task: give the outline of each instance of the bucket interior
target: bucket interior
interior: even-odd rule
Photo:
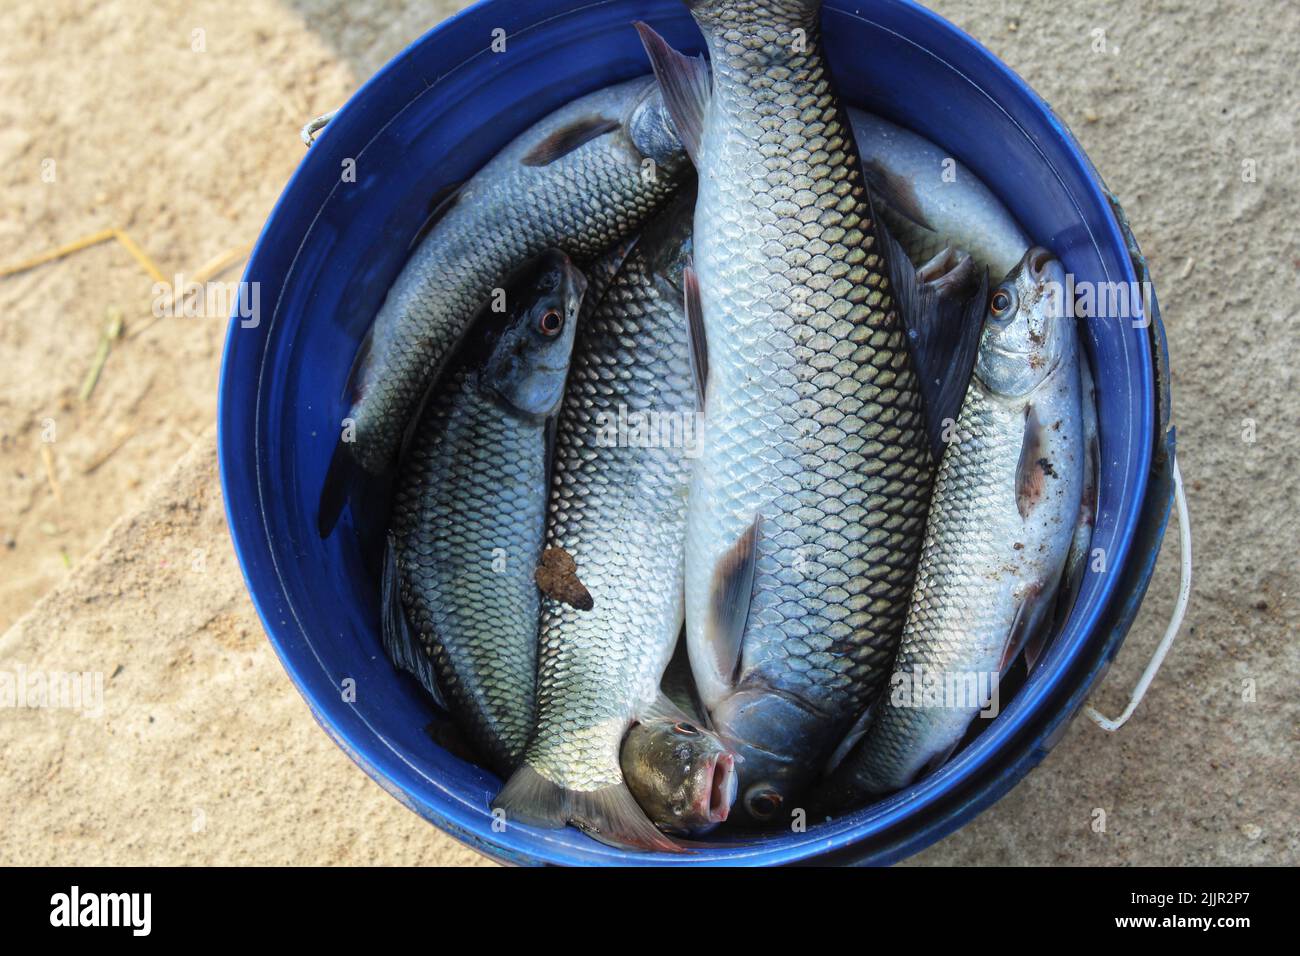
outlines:
[[[251,593],[281,658],[323,726],[377,781],[411,808],[482,851],[516,862],[688,862],[683,858],[620,852],[572,830],[546,831],[517,826],[496,833],[487,805],[501,784],[493,775],[438,748],[424,730],[436,713],[415,681],[393,670],[380,644],[376,559],[388,503],[378,487],[323,541],[315,529],[321,484],[346,411],[344,387],[354,355],[440,189],[470,176],[517,133],[576,96],[649,71],[631,20],[646,19],[680,49],[698,53],[703,42],[680,0],[560,0],[524,3],[492,0],[457,16],[421,39],[367,84],[322,134],[291,182],[262,234],[244,280],[258,283],[262,312],[255,327],[232,322],[221,382],[221,454],[229,520]],[[908,3],[828,1],[823,30],[833,73],[844,99],[927,136],[976,173],[1005,202],[1034,241],[1055,251],[1079,281],[1132,282],[1132,265],[1089,165],[1046,107],[982,48],[937,17]],[[1089,640],[1124,563],[1149,467],[1153,404],[1150,352],[1145,333],[1126,319],[1080,323],[1098,383],[1102,462],[1099,511],[1093,547],[1104,551],[1106,570],[1088,575],[1071,619],[1034,675],[974,741],[939,772],[887,800],[801,833],[715,834],[725,846],[691,853],[689,862],[784,862],[815,857],[850,843],[880,847],[876,860],[900,855],[893,831],[925,829],[921,846],[960,824],[960,811],[934,812],[960,790],[971,792],[991,754],[1021,738]],[[506,52],[490,50],[496,29],[506,30]]]

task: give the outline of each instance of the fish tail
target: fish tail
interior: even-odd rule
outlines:
[[[512,776],[492,804],[493,809],[504,811],[507,824],[513,822],[544,828],[556,829],[571,823],[595,839],[612,846],[666,852],[681,852],[683,848],[658,830],[645,815],[624,783],[620,782],[595,791],[576,791],[566,789],[544,777],[531,766],[523,764]]]

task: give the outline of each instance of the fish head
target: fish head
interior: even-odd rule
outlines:
[[[635,98],[624,121],[624,127],[627,135],[640,154],[672,170],[686,163],[685,149],[677,133],[665,102],[658,82],[652,79],[647,82],[645,90]]]
[[[828,727],[826,718],[792,696],[770,689],[746,689],[731,694],[712,709],[711,716],[718,733],[738,757],[739,795],[730,819],[743,825],[772,826],[787,821],[799,807],[799,801],[815,776],[817,761],[808,755],[819,752]]]
[[[737,784],[734,755],[716,735],[681,715],[657,715],[638,721],[626,734],[619,758],[627,786],[644,812],[662,831],[699,837],[727,819],[736,798]]]
[[[516,412],[526,417],[545,418],[555,414],[562,400],[569,370],[578,315],[587,286],[587,279],[562,252],[550,251],[541,256],[508,293],[507,318],[481,372],[480,382]]]
[[[1007,397],[1025,396],[1038,386],[1061,361],[1073,340],[1072,318],[1065,306],[1066,277],[1062,262],[1043,247],[1032,247],[991,294],[974,374],[995,394]]]

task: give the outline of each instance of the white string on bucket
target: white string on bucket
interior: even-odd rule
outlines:
[[[1177,601],[1166,631],[1134,690],[1127,706],[1118,718],[1108,718],[1091,706],[1085,706],[1085,714],[1103,729],[1112,733],[1120,729],[1130,718],[1143,699],[1160,668],[1180,629],[1190,599],[1192,571],[1191,535],[1189,517],[1183,484],[1176,458],[1172,463],[1172,473],[1180,534],[1181,580]]]

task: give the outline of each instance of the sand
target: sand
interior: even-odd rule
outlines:
[[[941,2],[932,6],[980,39],[1038,89],[1073,130],[1126,206],[1158,282],[1172,356],[1175,413],[1197,544],[1196,592],[1182,636],[1133,722],[1113,737],[1079,719],[1039,769],[975,822],[917,857],[915,863],[1028,864],[1297,863],[1297,601],[1297,361],[1297,84],[1300,8],[1280,4],[1263,18],[1249,2]],[[152,320],[153,280],[119,244],[107,243],[0,283],[0,671],[88,671],[103,674],[101,715],[66,708],[0,709],[0,863],[476,863],[483,859],[427,825],[373,784],[318,728],[270,649],[246,595],[223,523],[212,432],[224,315]],[[9,4],[0,52],[0,268],[104,228],[125,229],[170,279],[249,245],[302,153],[297,126],[330,108],[456,2],[354,2],[121,2],[94,5],[48,0]],[[1178,575],[1171,548],[1163,555],[1144,608],[1094,704],[1118,713],[1165,625]],[[87,402],[78,397],[112,308],[126,323]]]

